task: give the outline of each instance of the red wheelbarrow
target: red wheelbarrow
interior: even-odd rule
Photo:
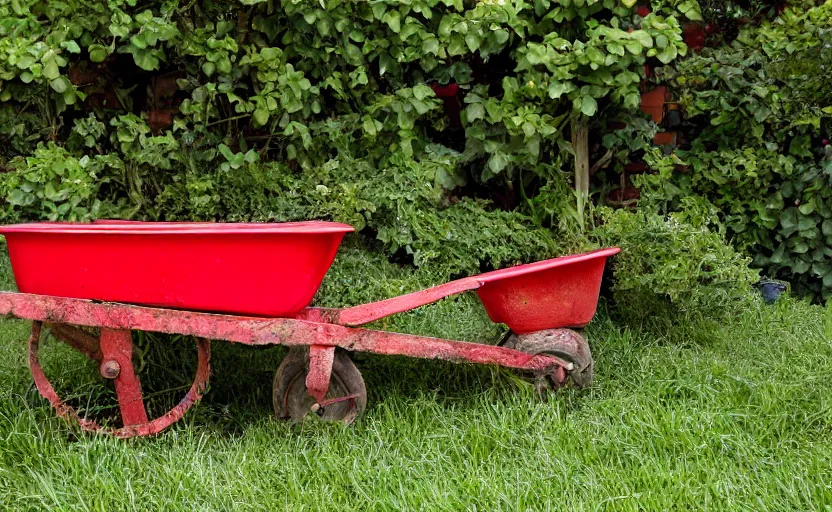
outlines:
[[[35,223],[0,227],[7,241],[12,267],[20,293],[0,292],[0,313],[33,321],[29,347],[29,365],[37,387],[61,417],[77,420],[83,429],[127,437],[156,434],[178,420],[201,396],[209,379],[210,339],[253,345],[282,344],[291,349],[277,370],[272,394],[276,416],[299,421],[311,412],[329,420],[352,422],[366,407],[365,383],[347,353],[362,352],[497,365],[523,370],[556,388],[571,380],[576,386],[586,386],[592,378],[593,364],[588,344],[576,330],[589,322],[595,313],[605,260],[620,251],[617,247],[547,260],[477,275],[397,297],[343,309],[308,307],[350,226],[328,222],[263,224],[161,223],[103,221],[91,223]],[[45,323],[56,338],[98,362],[101,377],[114,382],[123,427],[107,428],[82,417],[57,395],[38,363],[40,332]],[[148,419],[139,380],[132,362],[132,330],[194,336],[199,361],[192,386],[178,405],[157,419]],[[513,332],[502,345],[471,343],[356,327],[467,291],[476,291],[492,321],[506,324]]]

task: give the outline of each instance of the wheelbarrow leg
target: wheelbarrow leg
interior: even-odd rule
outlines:
[[[308,392],[316,401],[316,405],[323,403],[329,388],[335,352],[335,346],[329,346],[311,345],[309,348],[309,370],[306,376],[305,382]]]
[[[148,419],[144,405],[140,381],[134,370],[132,360],[133,346],[131,332],[127,330],[122,330],[102,328],[100,335],[100,344],[102,355],[100,370],[102,377],[113,380],[124,426],[128,427],[147,423]]]
[[[299,346],[292,347],[275,374],[273,390],[273,403],[276,416],[281,419],[288,418],[295,422],[303,421],[311,412],[325,421],[338,421],[349,424],[365,410],[367,398],[365,385],[360,373],[345,351],[332,346],[311,345],[307,347]]]

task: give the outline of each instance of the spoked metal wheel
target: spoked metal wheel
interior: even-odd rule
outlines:
[[[29,339],[29,366],[37,388],[41,395],[48,400],[60,417],[77,422],[83,430],[105,433],[122,438],[157,434],[181,418],[187,410],[199,400],[206,388],[210,374],[210,340],[196,339],[198,359],[196,372],[191,387],[181,401],[170,410],[154,419],[148,417],[139,379],[133,363],[133,344],[130,331],[101,328],[99,333],[93,334],[89,330],[67,325],[51,325],[52,334],[59,340],[74,348],[98,363],[101,376],[113,381],[123,424],[122,428],[107,428],[91,419],[80,417],[77,411],[60,398],[43,371],[39,361],[39,351],[42,323],[36,320],[32,325],[32,333]]]
[[[273,402],[275,414],[280,419],[290,419],[294,422],[303,421],[309,414],[313,414],[326,421],[339,421],[349,425],[365,411],[367,398],[365,384],[359,371],[345,351],[335,350],[328,390],[323,401],[319,402],[310,395],[306,382],[309,371],[309,347],[292,347],[276,372],[273,388]]]
[[[542,376],[537,376],[536,382],[540,391],[549,386],[553,389],[558,389],[566,385],[570,385],[580,389],[591,386],[594,375],[594,364],[589,346],[585,338],[577,332],[569,329],[551,329],[519,335],[512,334],[506,341],[504,346],[534,355],[541,354],[555,356],[570,362],[574,365],[572,370],[567,372],[565,380],[556,379],[554,375]]]

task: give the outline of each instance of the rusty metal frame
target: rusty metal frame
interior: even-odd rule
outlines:
[[[0,292],[0,314],[34,321],[29,342],[29,358],[30,368],[39,391],[55,408],[60,417],[76,419],[84,429],[109,433],[118,437],[129,437],[156,434],[179,419],[200,398],[209,378],[210,340],[221,340],[250,345],[310,346],[310,365],[306,380],[308,390],[318,403],[323,403],[328,389],[335,347],[353,351],[503,366],[548,375],[561,382],[573,368],[572,363],[550,355],[525,353],[505,347],[343,326],[333,321],[364,322],[415,307],[405,307],[411,302],[435,301],[446,295],[472,289],[462,280],[462,285],[426,290],[427,296],[418,296],[402,301],[383,301],[366,310],[355,308],[345,318],[340,314],[351,310],[306,309],[302,318],[261,318],[215,314],[11,292]],[[100,363],[100,372],[105,378],[114,379],[124,425],[121,429],[105,429],[92,421],[81,418],[58,397],[39,365],[37,354],[42,321],[49,323],[56,337]],[[139,381],[134,373],[130,356],[132,349],[130,330],[137,330],[194,336],[198,338],[199,364],[193,385],[179,405],[162,417],[149,421],[145,413]],[[101,328],[101,334],[98,339],[73,325]]]
[[[560,358],[547,355],[532,355],[505,347],[337,325],[290,318],[264,318],[235,316],[137,306],[117,303],[104,303],[87,300],[7,292],[1,292],[0,297],[0,315],[9,315],[19,318],[54,323],[128,330],[138,330],[187,335],[214,340],[220,340],[251,345],[266,345],[305,346],[314,345],[339,347],[351,351],[475,363],[499,365],[522,370],[548,372],[562,366],[566,371],[572,370],[572,364]]]

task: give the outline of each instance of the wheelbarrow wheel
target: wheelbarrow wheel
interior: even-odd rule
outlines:
[[[120,428],[108,428],[100,425],[94,420],[80,417],[77,411],[59,397],[41,367],[39,360],[39,349],[42,323],[34,320],[28,344],[29,367],[39,393],[50,402],[59,417],[75,421],[83,430],[109,434],[119,438],[154,435],[162,431],[181,418],[189,408],[199,401],[207,386],[210,373],[210,341],[197,337],[196,344],[198,357],[197,368],[192,385],[180,402],[164,414],[154,419],[148,418],[139,380],[132,361],[133,347],[130,331],[113,329],[100,329],[100,333],[94,335],[87,330],[67,325],[52,325],[52,332],[56,338],[79,351],[98,363],[101,376],[113,381],[124,427]]]
[[[306,384],[306,377],[309,371],[309,347],[292,347],[281,363],[275,375],[273,387],[273,404],[276,417],[282,419],[289,419],[293,422],[302,422],[310,413],[325,421],[332,421],[350,424],[365,411],[367,398],[364,381],[359,371],[346,352],[336,349],[333,361],[329,386],[326,396],[325,405],[319,407],[316,401],[308,392]]]
[[[541,354],[554,356],[566,360],[574,365],[573,369],[567,373],[567,380],[559,383],[552,378],[548,379],[552,388],[557,389],[569,384],[578,389],[582,389],[590,386],[594,376],[594,363],[588,343],[582,335],[570,329],[551,329],[519,335],[513,334],[506,340],[504,346],[510,348],[534,355]]]

